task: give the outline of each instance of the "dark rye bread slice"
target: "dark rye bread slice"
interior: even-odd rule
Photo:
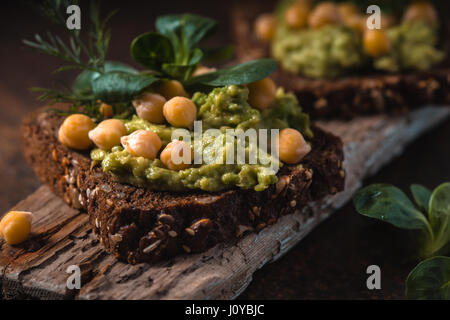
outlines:
[[[273,77],[277,84],[296,93],[303,108],[314,118],[329,118],[333,117],[350,118],[358,115],[382,113],[400,114],[420,106],[432,104],[445,105],[450,104],[450,24],[441,28],[441,39],[440,48],[447,53],[447,60],[432,70],[425,72],[413,72],[394,74],[368,73],[342,77],[335,79],[313,79],[290,73],[279,68]],[[273,12],[274,4],[266,2],[251,2],[247,3],[240,3],[232,9],[231,22],[232,30],[235,40],[237,58],[241,61],[270,57],[270,46],[257,39],[253,30],[253,23],[260,13]]]
[[[341,166],[343,161],[343,147],[340,139],[315,127],[312,128],[315,136],[312,142],[313,150],[303,159],[303,169],[296,166],[284,166],[279,173],[279,182],[261,193],[251,190],[233,190],[215,193],[199,192],[180,193],[164,192],[156,192],[116,182],[110,174],[102,171],[101,167],[91,165],[89,154],[76,152],[65,147],[57,141],[57,131],[64,118],[53,113],[40,110],[28,116],[22,123],[22,141],[25,158],[34,170],[37,176],[72,207],[87,210],[93,230],[106,250],[122,260],[130,263],[151,262],[185,252],[201,252],[220,242],[232,241],[248,231],[257,231],[276,222],[278,218],[301,208],[308,202],[343,190],[345,174]]]

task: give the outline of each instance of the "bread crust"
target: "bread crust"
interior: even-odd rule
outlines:
[[[25,158],[41,181],[47,185],[70,206],[88,212],[92,229],[106,250],[121,260],[131,263],[146,262],[153,262],[185,252],[202,252],[218,243],[233,241],[250,231],[258,231],[276,222],[281,216],[300,210],[310,201],[318,200],[328,194],[333,194],[343,190],[345,173],[342,168],[343,156],[342,143],[340,139],[313,126],[314,138],[312,142],[314,150],[302,160],[303,167],[293,166],[284,166],[279,173],[279,182],[262,192],[237,189],[213,193],[198,191],[184,193],[158,192],[119,183],[108,173],[103,172],[101,167],[93,166],[88,153],[76,152],[65,147],[57,140],[57,131],[63,120],[61,116],[49,111],[38,110],[25,118],[22,124],[22,145]]]
[[[447,52],[447,60],[434,69],[424,72],[408,72],[396,74],[386,74],[373,72],[341,77],[334,79],[313,79],[290,73],[279,68],[273,77],[276,83],[290,91],[295,92],[304,110],[314,118],[351,118],[361,115],[384,113],[395,114],[403,114],[414,108],[429,104],[446,105],[450,104],[450,26],[445,24],[442,28],[441,43],[441,49]],[[235,39],[237,58],[241,61],[270,57],[270,47],[256,38],[253,31],[253,23],[259,14],[273,11],[273,3],[270,7],[266,4],[253,2],[239,4],[233,8],[231,18],[232,33]]]

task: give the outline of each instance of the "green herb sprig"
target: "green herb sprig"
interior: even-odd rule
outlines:
[[[416,204],[415,206],[401,190],[391,185],[385,184],[373,184],[359,191],[355,196],[353,200],[356,209],[360,214],[387,222],[399,228],[418,230],[422,232],[425,240],[422,252],[422,256],[429,257],[443,252],[448,254],[449,248],[447,246],[450,241],[450,183],[444,183],[436,188],[433,192],[420,185],[411,185],[411,191]]]
[[[217,30],[217,22],[211,19],[191,14],[161,16],[156,21],[157,32],[144,33],[133,40],[130,50],[131,56],[135,61],[157,73],[159,77],[180,80],[187,88],[201,85],[215,87],[229,85],[240,85],[256,81],[266,77],[276,70],[276,64],[274,60],[270,59],[255,60],[235,66],[221,69],[201,76],[192,77],[192,73],[200,63],[213,58],[226,58],[230,56],[231,51],[230,47],[202,49],[198,44]]]
[[[67,1],[55,1],[51,7],[51,1],[44,1],[41,7],[41,11],[47,16],[52,17],[51,20],[65,28],[69,32],[68,45],[58,37],[47,31],[47,39],[36,33],[34,41],[24,40],[25,44],[45,54],[56,57],[65,62],[66,64],[53,71],[57,72],[75,69],[87,70],[95,72],[103,73],[104,69],[111,36],[111,31],[105,27],[108,22],[118,11],[111,11],[103,20],[100,16],[99,7],[99,2],[91,2],[90,9],[90,27],[88,33],[88,39],[86,42],[81,39],[81,34],[80,30],[69,30],[66,28],[65,21],[61,13],[69,5]],[[70,4],[78,4],[77,0]]]
[[[440,185],[432,191],[423,186],[415,184],[410,187],[416,205],[399,189],[389,184],[374,184],[366,187],[357,192],[353,199],[356,210],[362,215],[384,221],[402,229],[419,230],[424,240],[421,250],[421,255],[426,258],[433,257],[420,263],[409,275],[406,282],[406,298],[417,299],[450,299],[450,258],[441,255],[448,255],[450,251],[450,183],[446,182]]]
[[[77,1],[57,0],[48,0],[37,3],[30,3],[36,10],[55,24],[63,28],[69,33],[67,42],[48,31],[44,37],[36,33],[33,40],[23,40],[24,44],[40,52],[57,58],[63,61],[63,65],[57,68],[54,73],[76,69],[81,70],[92,75],[99,75],[105,73],[110,66],[106,59],[112,32],[106,26],[108,22],[117,11],[112,11],[105,18],[100,17],[99,2],[94,1],[90,3],[90,23],[86,33],[87,39],[83,41],[80,30],[68,30],[66,26],[67,15],[66,10],[69,5],[80,3]],[[54,110],[62,114],[83,113],[98,119],[102,118],[99,109],[100,101],[91,90],[78,90],[73,87],[61,86],[57,88],[32,87],[31,91],[40,93],[39,100],[48,102],[49,104],[60,103],[65,103],[69,105],[68,109],[63,111],[56,109]],[[116,106],[120,113],[124,112],[129,107]]]
[[[171,79],[179,80],[190,91],[200,88],[247,84],[265,78],[276,70],[276,62],[271,59],[255,60],[235,66],[221,69],[201,76],[193,77],[192,73],[200,63],[214,59],[229,58],[232,51],[229,47],[204,49],[200,47],[200,42],[213,33],[217,28],[217,23],[212,19],[190,14],[160,16],[156,21],[157,32],[148,32],[140,35],[132,41],[130,49],[131,58],[149,70],[137,73],[135,69],[110,70],[103,74],[97,75],[87,71],[80,75],[78,79],[82,78],[84,81],[76,81],[74,87],[77,91],[93,92],[94,96],[108,103],[129,102],[149,86],[156,82]]]
[[[132,108],[131,101],[154,83],[168,79],[180,80],[188,91],[230,85],[240,85],[250,83],[265,78],[276,70],[276,62],[271,59],[254,60],[235,66],[222,69],[196,77],[191,76],[200,63],[230,58],[233,52],[232,47],[208,48],[200,46],[200,42],[217,30],[217,22],[208,18],[190,14],[160,16],[156,21],[156,32],[147,32],[134,39],[130,47],[131,58],[149,70],[140,72],[133,68],[124,64],[105,60],[110,40],[110,31],[106,28],[106,24],[115,12],[109,13],[105,19],[100,19],[98,5],[92,5],[91,10],[91,26],[88,42],[82,42],[79,31],[73,31],[69,37],[69,44],[65,44],[60,38],[49,33],[46,40],[37,34],[34,41],[25,40],[24,43],[48,55],[54,56],[66,62],[56,72],[74,69],[84,70],[76,79],[71,88],[57,89],[33,88],[42,94],[39,99],[52,102],[65,102],[71,105],[71,111],[83,112],[94,117],[99,117],[98,107],[100,102],[124,106],[123,113]],[[61,22],[61,9],[66,1],[62,0],[56,2],[44,11],[47,15]]]

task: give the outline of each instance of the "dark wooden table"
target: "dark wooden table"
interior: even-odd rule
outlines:
[[[414,254],[415,233],[402,231],[381,223],[361,217],[355,211],[352,205],[348,204],[309,235],[298,245],[279,261],[266,266],[254,275],[254,280],[239,299],[400,299],[404,297],[404,281],[408,273],[418,262]],[[14,5],[5,3],[0,10],[0,135],[3,149],[0,155],[0,212],[6,211],[23,198],[37,189],[40,184],[21,156],[19,133],[19,125],[23,116],[41,105],[27,89],[32,86],[50,86],[59,82],[69,83],[73,79],[74,73],[49,74],[59,65],[55,59],[35,53],[20,43],[22,38],[31,38],[36,31],[41,33],[50,27],[31,11],[18,3]],[[365,183],[382,182],[395,184],[405,190],[413,183],[420,183],[432,188],[445,181],[450,181],[450,121],[420,138],[400,157]],[[216,1],[190,1],[191,8],[187,8],[187,1],[173,1],[169,3],[133,1],[126,6],[119,2],[109,1],[107,7],[120,8],[120,12],[112,22],[113,38],[111,44],[110,59],[131,63],[129,56],[129,44],[135,35],[152,29],[155,16],[164,13],[190,11],[215,17],[221,21],[220,41],[229,41],[230,37],[227,31],[228,13],[227,8],[221,8]],[[381,290],[371,291],[366,288],[366,267],[373,264],[380,265],[382,275]]]

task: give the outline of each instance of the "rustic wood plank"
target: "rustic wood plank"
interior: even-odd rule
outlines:
[[[253,273],[267,263],[278,259],[297,243],[322,221],[349,200],[354,192],[360,187],[363,178],[374,173],[402,151],[406,145],[426,130],[435,126],[450,116],[450,108],[425,107],[412,113],[407,117],[375,116],[355,119],[349,122],[336,121],[320,122],[320,126],[340,136],[344,142],[346,159],[344,165],[347,173],[346,190],[336,195],[311,204],[304,208],[305,212],[284,216],[274,225],[264,229],[259,234],[250,234],[235,243],[219,245],[202,254],[185,255],[153,265],[141,264],[134,266],[122,263],[104,252],[89,227],[87,215],[70,208],[46,187],[41,187],[34,193],[16,205],[14,209],[32,211],[34,215],[33,234],[26,243],[13,247],[1,242],[0,269],[3,275],[3,293],[9,296],[23,293],[38,298],[56,299],[67,298],[90,299],[225,299],[237,297],[251,281]],[[72,264],[79,265],[83,273],[82,289],[78,292],[66,290],[67,267]]]

